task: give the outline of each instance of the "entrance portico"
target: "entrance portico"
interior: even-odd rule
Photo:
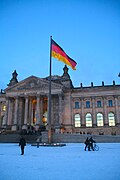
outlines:
[[[21,128],[23,129],[27,129],[27,126],[30,125],[37,125],[35,126],[45,125],[47,122],[47,117],[45,120],[45,112],[47,115],[47,104],[48,100],[46,96],[36,96],[38,97],[33,96],[29,96],[21,97],[18,96],[13,98],[8,98],[9,103],[8,104],[8,112],[9,116],[7,116],[7,125],[9,122],[9,126],[11,123],[12,130],[16,130]]]
[[[20,129],[27,129],[28,126],[35,126],[37,130],[38,127],[42,125],[46,126],[48,123],[47,115],[48,113],[48,93],[49,81],[38,78],[32,76],[26,80],[25,79],[23,83],[18,83],[15,85],[6,89],[7,104],[6,117],[4,122],[4,126],[8,126],[9,124],[9,128],[14,131]],[[61,107],[62,99],[61,100],[62,92],[62,87],[61,85],[57,85],[57,87],[55,83],[52,83],[52,93],[51,108],[53,113],[52,114],[52,121],[51,123],[56,125],[58,126],[61,122],[61,115],[62,111]]]

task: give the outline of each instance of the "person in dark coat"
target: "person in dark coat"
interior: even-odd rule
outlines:
[[[85,152],[87,147],[88,149],[89,141],[88,136],[84,143],[85,145],[85,150],[84,148]]]
[[[39,136],[36,141],[37,145],[37,148],[39,148],[40,138]]]
[[[92,136],[89,140],[88,150],[89,152],[91,148],[94,152],[93,143],[97,143],[93,140]]]
[[[26,141],[24,137],[21,137],[20,140],[19,145],[21,148],[21,155],[24,155],[24,149],[26,145]]]

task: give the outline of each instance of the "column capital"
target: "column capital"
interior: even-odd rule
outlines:
[[[38,94],[37,93],[36,98],[40,98],[41,96],[42,95]]]
[[[27,98],[30,96],[26,95],[24,97],[25,99],[29,99]]]
[[[103,96],[103,100],[107,100],[107,96]]]
[[[7,101],[11,98],[7,96],[5,97]]]
[[[63,101],[64,97],[63,93],[59,93],[58,95],[59,99],[60,97]]]
[[[17,95],[13,97],[16,99],[20,97]]]
[[[114,95],[112,96],[116,99],[118,99],[118,95]]]

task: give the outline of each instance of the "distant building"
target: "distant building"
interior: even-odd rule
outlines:
[[[120,134],[120,85],[116,85],[114,80],[112,85],[104,85],[103,81],[101,86],[94,86],[92,82],[90,87],[83,87],[82,82],[79,87],[73,87],[73,85],[69,75],[67,65],[63,69],[63,76],[52,76],[51,93],[52,91],[51,104],[51,123],[53,132],[60,133],[69,133],[92,134],[111,134],[113,135]],[[32,127],[37,129],[44,126],[47,130],[48,122],[48,106],[49,84],[49,77],[42,78],[31,76],[19,82],[18,83],[16,71],[13,71],[12,78],[8,86],[3,92],[1,89],[0,98],[0,128],[4,128],[7,130],[14,131],[24,129],[28,130],[31,126]]]

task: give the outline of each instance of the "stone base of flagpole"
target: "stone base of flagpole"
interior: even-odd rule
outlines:
[[[61,147],[66,146],[66,144],[60,143],[54,143],[48,144],[50,143],[40,143],[39,146],[50,147]],[[35,144],[31,144],[31,146],[37,146],[37,143],[33,143]]]
[[[66,144],[62,143],[58,143],[54,142],[56,143],[52,142],[52,132],[50,131],[44,131],[46,132],[42,132],[42,136],[41,141],[39,144],[39,146],[53,147],[59,147],[66,146]],[[37,146],[37,142],[33,143],[32,142],[31,146]]]

